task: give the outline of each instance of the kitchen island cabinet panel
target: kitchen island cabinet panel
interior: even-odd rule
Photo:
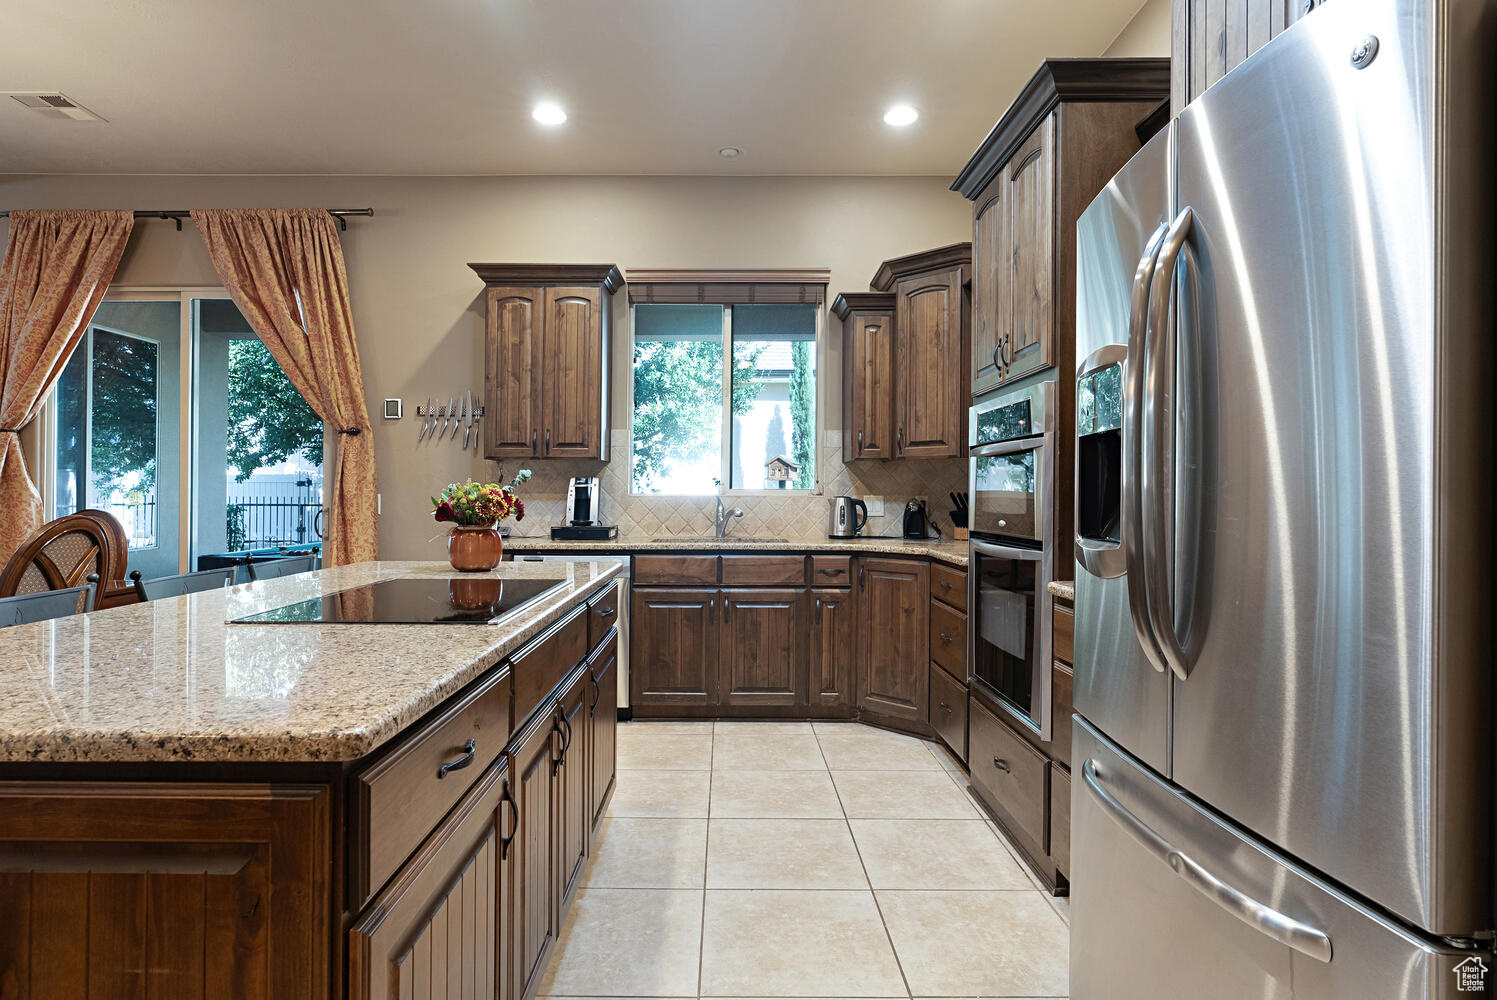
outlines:
[[[502,855],[509,771],[507,759],[502,758],[483,775],[450,815],[374,901],[363,918],[350,930],[349,1000],[427,1000],[429,996],[500,997],[505,984],[509,867]]]
[[[860,707],[866,711],[927,726],[929,591],[929,566],[926,562],[900,559],[861,558],[858,570],[858,658],[861,669],[859,688]]]
[[[505,858],[512,867],[512,998],[529,996],[544,970],[559,928],[560,887],[557,785],[554,772],[557,759],[557,723],[554,711],[542,710],[509,752],[515,805],[514,828]]]
[[[804,620],[807,589],[765,589],[724,590],[722,594],[723,616],[720,655],[721,677],[718,686],[723,704],[733,706],[792,706],[805,703],[808,643]]]
[[[588,783],[587,763],[590,750],[588,738],[591,729],[589,715],[592,693],[591,677],[585,664],[581,665],[569,678],[558,698],[557,717],[561,727],[557,760],[554,766],[558,812],[559,872],[562,910],[571,898],[578,883],[586,862],[592,813]]]
[[[612,629],[589,657],[588,666],[592,681],[592,699],[590,711],[589,753],[590,821],[594,829],[601,822],[615,784],[617,760],[618,694],[618,631]]]
[[[0,987],[29,982],[31,997],[147,997],[147,969],[153,989],[193,998],[328,996],[332,979],[327,943],[332,933],[327,851],[332,839],[327,788],[309,785],[184,785],[157,783],[0,782],[0,838],[9,856],[0,886],[0,910],[28,913],[24,935],[17,924],[0,924]]]

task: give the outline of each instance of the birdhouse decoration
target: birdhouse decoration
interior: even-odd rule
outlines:
[[[799,464],[782,455],[778,455],[766,463],[766,472],[765,476],[766,488],[787,489],[796,472],[801,468]]]

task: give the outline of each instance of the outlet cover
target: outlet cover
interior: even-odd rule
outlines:
[[[880,517],[884,515],[884,500],[882,496],[865,496],[863,499],[867,507],[868,517]]]

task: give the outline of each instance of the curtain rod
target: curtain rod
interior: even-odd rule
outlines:
[[[190,210],[139,210],[132,213],[136,219],[147,218],[175,221],[178,232],[182,230],[182,219],[190,217]],[[325,210],[337,220],[340,231],[347,231],[346,216],[374,217],[374,209],[370,208],[335,209]],[[0,217],[10,217],[11,210],[0,210]]]

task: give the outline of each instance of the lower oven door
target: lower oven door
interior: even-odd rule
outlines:
[[[1051,643],[1051,603],[1046,592],[1051,573],[1049,550],[995,544],[973,539],[969,544],[969,659],[971,680],[988,694],[1019,723],[1028,726],[1045,742],[1051,739],[1052,722]]]

